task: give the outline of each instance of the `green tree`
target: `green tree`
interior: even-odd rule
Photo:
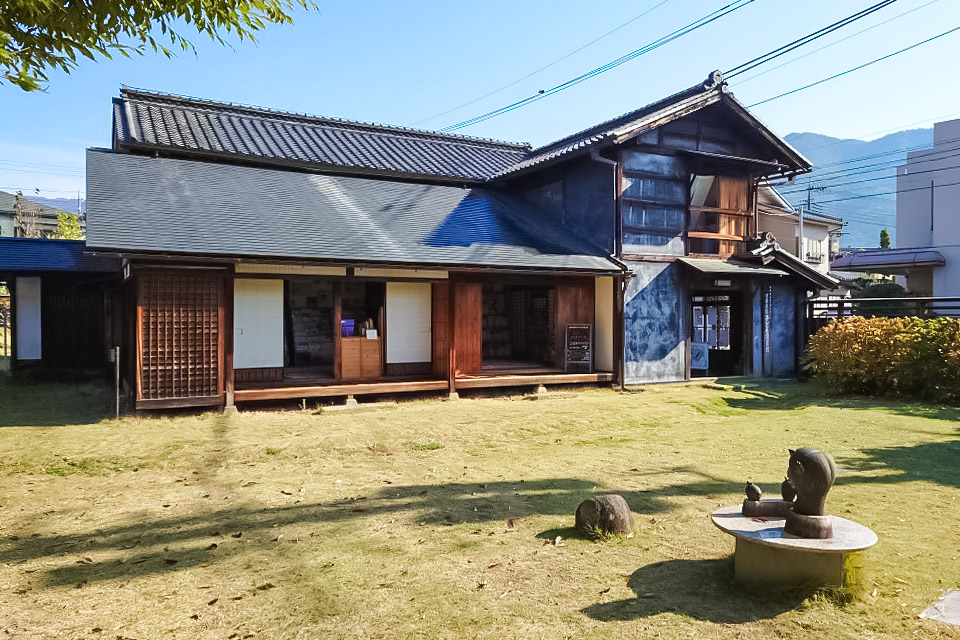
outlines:
[[[53,237],[57,239],[80,240],[84,239],[84,233],[80,223],[80,217],[76,214],[61,211],[57,215],[57,227]]]
[[[886,250],[890,249],[891,242],[890,239],[890,235],[885,228],[880,231],[880,246],[881,250]]]
[[[116,52],[126,57],[151,50],[160,52],[169,57],[177,50],[192,51],[195,47],[176,30],[183,24],[190,25],[220,44],[226,44],[223,35],[232,34],[240,40],[256,41],[255,34],[270,24],[292,23],[292,10],[298,8],[317,9],[312,0],[66,0],[59,2],[46,0],[8,0],[0,11],[0,78],[27,91],[41,90],[47,81],[49,71],[58,69],[69,72],[76,67],[80,55],[93,60],[99,55],[110,59]]]

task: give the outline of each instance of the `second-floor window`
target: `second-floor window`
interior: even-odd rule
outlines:
[[[690,182],[689,219],[687,253],[692,254],[718,255],[722,257],[728,257],[742,250],[743,244],[749,237],[752,231],[752,219],[749,203],[749,183],[746,178],[712,175],[693,175]]]

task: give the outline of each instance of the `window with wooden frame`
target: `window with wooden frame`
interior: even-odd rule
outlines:
[[[752,217],[749,204],[749,182],[747,178],[709,175],[692,175],[690,182],[690,215],[687,233],[689,240],[687,249],[689,254],[718,255],[722,257],[728,257],[740,251],[752,233]]]
[[[621,205],[623,232],[622,242],[624,254],[641,255],[684,255],[683,234],[686,222],[687,186],[687,170],[683,159],[679,157],[630,151],[623,153]]]

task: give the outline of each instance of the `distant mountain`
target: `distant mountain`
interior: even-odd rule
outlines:
[[[878,247],[880,230],[886,227],[895,243],[896,196],[892,194],[896,189],[896,167],[904,163],[907,151],[931,147],[933,143],[933,129],[929,128],[898,132],[870,141],[851,139],[840,139],[814,133],[791,133],[784,138],[814,164],[814,171],[797,178],[793,185],[784,185],[778,189],[792,205],[806,204],[808,195],[807,186],[816,187],[809,194],[815,211],[842,218],[847,223],[846,234],[841,241],[842,246]],[[870,197],[860,197],[880,193],[889,194]]]
[[[81,211],[85,211],[85,199],[69,198],[45,198],[29,194],[24,194],[24,197],[43,206],[56,209],[67,212],[76,214]]]

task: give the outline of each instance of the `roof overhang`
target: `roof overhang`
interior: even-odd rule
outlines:
[[[899,249],[857,252],[840,258],[831,263],[831,269],[835,271],[869,271],[873,272],[903,275],[912,270],[941,267],[946,265],[946,258],[938,251],[931,248],[914,248],[910,249]]]
[[[750,250],[748,255],[759,260],[765,265],[773,264],[790,274],[803,279],[815,289],[834,289],[840,284],[839,280],[829,275],[822,273],[811,267],[802,260],[783,249],[771,233],[765,232],[759,236],[756,247]]]
[[[781,277],[789,274],[785,271],[771,267],[754,265],[733,260],[723,260],[708,258],[701,258],[679,257],[678,261],[703,274],[714,276],[722,275],[727,276],[776,276]]]

